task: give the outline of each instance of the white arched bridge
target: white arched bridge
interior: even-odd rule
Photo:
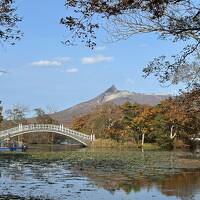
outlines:
[[[44,124],[33,124],[25,125],[19,124],[17,127],[6,130],[0,131],[0,140],[4,140],[8,139],[25,134],[32,133],[55,133],[69,137],[79,142],[85,146],[87,146],[91,143],[89,142],[95,141],[95,135],[88,135],[68,128],[66,128],[62,125]]]

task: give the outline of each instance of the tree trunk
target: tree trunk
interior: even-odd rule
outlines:
[[[142,137],[142,141],[141,145],[143,146],[144,144],[145,134],[143,132]]]
[[[172,140],[173,144],[173,148],[175,151],[176,147],[176,135],[178,134],[174,133],[173,134],[174,129],[174,125],[171,126],[170,137],[171,141]]]
[[[173,126],[172,124],[170,134],[170,139],[174,139],[176,135],[176,133],[173,133],[174,128],[174,124]]]

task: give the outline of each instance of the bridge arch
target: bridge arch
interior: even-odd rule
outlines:
[[[54,133],[62,135],[67,137],[72,138],[77,141],[84,145],[84,146],[88,146],[91,142],[95,140],[95,135],[88,135],[68,128],[66,128],[62,125],[44,124],[33,124],[25,125],[19,124],[17,127],[2,131],[0,131],[0,140],[4,140],[8,138],[12,138],[18,136],[31,133],[43,133],[41,132],[50,133]]]

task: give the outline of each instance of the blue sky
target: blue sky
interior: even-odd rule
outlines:
[[[156,56],[173,54],[178,50],[178,46],[169,42],[158,40],[156,35],[151,34],[147,35],[138,35],[126,41],[122,41],[115,43],[105,43],[101,37],[96,50],[91,50],[85,47],[81,44],[73,47],[64,46],[61,42],[67,34],[65,28],[59,24],[60,18],[67,15],[67,11],[64,6],[64,0],[17,0],[18,12],[23,18],[20,27],[24,33],[23,39],[14,46],[9,46],[4,44],[0,48],[0,69],[8,71],[5,73],[0,73],[0,98],[2,99],[4,107],[8,108],[17,103],[24,104],[31,108],[40,107],[52,106],[59,110],[67,108],[73,105],[89,99],[97,95],[105,90],[113,84],[117,86],[117,88],[132,91],[146,93],[156,93],[161,94],[170,93],[174,94],[177,90],[177,87],[161,87],[156,79],[153,77],[146,79],[142,78],[142,68],[151,60]]]

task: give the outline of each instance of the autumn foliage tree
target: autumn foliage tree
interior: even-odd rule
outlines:
[[[183,127],[187,133],[192,134],[196,134],[200,133],[200,88],[196,88],[190,92],[186,92],[181,95],[177,97],[176,97],[175,101],[176,101],[179,108],[181,108],[182,113],[184,113],[185,120],[181,120],[184,122]]]
[[[126,131],[129,136],[130,137],[136,142],[137,138],[138,140],[138,135],[136,134],[137,130],[136,132],[136,127],[134,123],[133,119],[139,115],[143,109],[143,106],[142,106],[138,104],[132,104],[129,102],[127,102],[120,107],[122,111],[123,115],[122,122]]]
[[[113,130],[117,124],[119,119],[121,119],[121,112],[119,107],[113,104],[109,103],[101,106],[98,106],[95,110],[95,111],[87,115],[77,118],[74,119],[73,124],[73,128],[80,131],[96,135],[96,137],[107,138],[113,137],[118,138],[119,134],[118,135],[119,129],[117,131],[113,131]]]
[[[194,89],[193,91],[189,92],[182,93],[182,94],[176,97],[171,98],[162,102],[160,106],[160,112],[164,113],[165,118],[171,130],[170,134],[170,138],[176,137],[177,133],[175,132],[185,132],[189,134],[195,134],[199,132],[200,131],[199,127],[200,119],[200,90]]]
[[[152,133],[154,129],[154,125],[153,122],[155,115],[154,109],[153,107],[145,106],[143,110],[139,115],[134,118],[133,117],[133,122],[136,130],[137,130],[140,135],[141,133],[141,143],[142,147],[144,145],[145,135],[148,135]]]
[[[19,41],[22,36],[22,32],[18,29],[18,24],[21,20],[21,16],[20,18],[16,13],[16,9],[14,0],[0,0],[0,41],[7,42],[13,46],[18,39]]]

